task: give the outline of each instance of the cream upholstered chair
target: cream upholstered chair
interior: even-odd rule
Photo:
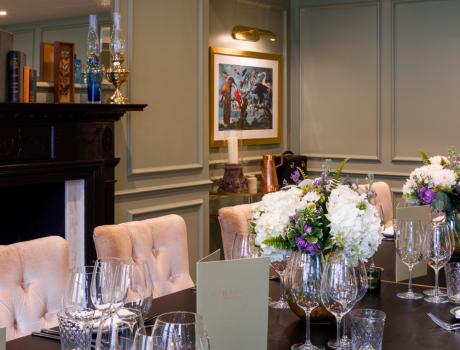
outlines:
[[[115,225],[107,225],[96,227],[93,236],[98,258],[111,257],[116,257],[126,260],[132,259],[146,261],[152,276],[154,288],[154,297],[160,296],[192,287],[194,284],[189,273],[187,234],[185,222],[183,218],[177,215],[167,215],[161,217],[139,221],[128,222]]]
[[[392,194],[391,190],[389,186],[386,182],[379,181],[372,184],[372,189],[377,195],[375,199],[375,205],[379,206],[380,205],[382,209],[383,213],[383,219],[385,223],[385,226],[391,226],[393,219],[393,203]],[[362,190],[368,185],[360,185],[360,189]]]
[[[50,236],[42,238],[8,245],[0,246],[0,327],[6,327],[7,340],[27,335],[34,331],[38,331],[42,328],[56,327],[58,323],[56,315],[60,308],[62,295],[69,272],[69,255],[67,242],[61,237]]]
[[[224,255],[225,259],[231,259],[232,248],[236,233],[240,233],[244,234],[249,232],[249,221],[252,215],[253,209],[257,203],[252,204],[245,204],[220,208],[218,212],[218,217],[221,229],[221,234],[224,251]]]

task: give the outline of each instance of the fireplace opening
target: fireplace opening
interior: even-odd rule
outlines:
[[[65,182],[59,182],[57,183],[51,183],[27,185],[0,188],[0,219],[2,223],[2,233],[0,236],[0,244],[9,244],[22,241],[29,240],[51,235],[65,236]]]

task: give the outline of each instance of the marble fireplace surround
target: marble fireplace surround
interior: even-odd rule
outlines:
[[[65,237],[69,240],[71,250],[70,263],[74,265],[91,264],[96,257],[92,236],[95,226],[114,223],[114,211],[115,167],[120,160],[114,156],[114,125],[127,111],[142,111],[147,105],[139,104],[113,105],[26,103],[0,103],[0,188],[57,183],[64,183],[65,223]],[[6,244],[5,241],[0,234],[0,244]],[[27,212],[23,218],[27,221]]]

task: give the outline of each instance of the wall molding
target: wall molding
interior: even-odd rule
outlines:
[[[360,1],[354,1],[338,3],[337,2],[316,4],[308,4],[300,5],[299,14],[299,39],[302,43],[302,35],[300,31],[302,24],[301,18],[302,14],[310,9],[322,8],[345,7],[375,7],[376,9],[376,59],[377,72],[376,83],[376,101],[375,140],[375,155],[352,155],[353,159],[357,160],[376,161],[382,162],[382,143],[381,136],[382,124],[381,83],[382,69],[381,65],[382,45],[382,25],[381,21],[382,13],[382,5],[381,0],[369,1],[368,0]],[[334,154],[308,153],[301,153],[313,158],[345,158],[342,155]],[[304,104],[303,97],[304,96],[303,89],[302,79],[299,79],[299,89],[300,93],[299,98],[300,111],[299,118],[303,119]],[[302,77],[302,64],[300,57],[302,53],[299,48],[299,76]],[[300,141],[305,138],[303,131],[303,127],[299,127]]]
[[[307,158],[318,159],[337,159],[342,160],[346,158],[350,158],[350,160],[369,161],[373,161],[380,162],[380,157],[374,156],[352,155],[328,153],[302,153],[300,154],[309,157]]]
[[[239,162],[243,165],[254,163],[262,163],[263,161],[262,155],[258,156],[256,156],[244,157],[240,158]],[[218,167],[222,165],[222,166],[228,163],[228,159],[218,159],[214,160],[210,160],[209,162],[209,166],[212,167]]]
[[[203,75],[206,68],[206,64],[203,53],[207,48],[208,44],[204,42],[205,32],[204,23],[205,19],[204,8],[204,0],[196,0],[197,24],[197,80],[196,93],[197,105],[196,110],[197,128],[196,133],[198,142],[196,143],[197,151],[197,157],[196,161],[191,163],[161,166],[142,167],[138,168],[133,167],[132,148],[132,122],[130,113],[126,116],[127,124],[127,140],[126,144],[127,150],[127,176],[146,175],[152,175],[171,172],[180,172],[192,170],[200,170],[204,168],[204,145],[206,141],[204,138],[204,108],[203,104],[204,98],[204,83]],[[128,1],[128,34],[129,42],[133,43],[134,1]],[[132,70],[133,45],[131,44],[128,49],[129,69]],[[128,84],[128,89],[131,87]]]
[[[158,194],[166,192],[188,190],[192,189],[197,190],[201,188],[205,189],[210,187],[214,183],[210,180],[200,180],[198,181],[194,181],[155,186],[140,187],[140,188],[124,190],[116,191],[115,196],[116,199],[121,199],[129,197],[142,196],[153,194]]]
[[[136,216],[152,214],[155,214],[163,212],[168,212],[170,211],[175,213],[178,209],[182,209],[193,208],[197,207],[198,222],[197,233],[197,255],[200,259],[204,254],[204,247],[205,241],[204,232],[206,232],[204,225],[204,217],[203,212],[205,203],[203,199],[197,199],[195,200],[181,201],[160,205],[131,209],[127,211],[128,215],[128,220],[132,221],[136,220]]]
[[[400,180],[408,178],[410,174],[409,172],[402,172],[384,171],[356,170],[351,170],[345,169],[344,174],[360,175],[365,176],[369,174],[370,173],[374,174],[374,176],[379,177],[392,178],[396,180]],[[321,168],[307,168],[308,174],[313,173],[320,173],[324,170]]]

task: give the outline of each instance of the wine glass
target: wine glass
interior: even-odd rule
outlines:
[[[140,310],[143,316],[147,316],[152,306],[153,294],[153,281],[147,263],[143,260],[137,260],[130,265],[129,275],[130,273],[128,293],[124,307],[128,307]]]
[[[333,252],[329,257],[323,270],[321,282],[321,300],[325,308],[335,316],[337,320],[337,332],[336,343],[338,343],[337,349],[343,349],[340,340],[340,336],[341,320],[351,309],[355,303],[358,292],[358,286],[354,267],[352,263],[345,255],[338,252]]]
[[[269,303],[269,307],[277,309],[288,309],[290,308],[285,298],[285,289],[288,263],[290,258],[292,254],[292,251],[286,250],[279,250],[268,255],[270,259],[270,265],[276,272],[280,277],[280,296],[279,300],[275,301],[270,299]]]
[[[202,350],[209,350],[210,348],[207,333],[204,329],[203,322],[201,316],[191,312],[183,312],[179,311],[162,314],[158,317],[153,328],[151,335],[154,349],[163,350],[187,349]]]
[[[322,263],[321,254],[311,255],[307,252],[301,251],[297,251],[291,259],[291,269],[289,272],[289,289],[291,294],[297,305],[304,310],[306,318],[306,336],[305,343],[299,343],[292,345],[291,350],[316,350],[320,348],[312,344],[310,340],[310,314],[312,310],[319,306],[320,298]]]
[[[96,350],[111,350],[115,349],[120,350],[132,350],[134,345],[135,335],[138,329],[144,326],[141,310],[129,308],[122,308],[110,315],[107,315],[100,321],[96,338]]]
[[[254,248],[255,244],[254,243],[254,235],[248,234],[236,233],[233,243],[231,259],[236,259],[249,258],[256,257],[257,255]]]
[[[397,293],[397,297],[404,299],[419,299],[423,298],[423,294],[413,292],[412,287],[412,273],[413,267],[421,261],[423,257],[424,227],[423,222],[418,220],[394,220],[395,234],[395,244],[397,253],[403,262],[409,269],[409,276],[408,291],[406,292]]]
[[[362,299],[365,295],[367,291],[368,286],[368,282],[366,266],[362,260],[358,260],[354,265],[355,274],[357,283],[357,293],[354,305]],[[352,346],[351,338],[347,337],[347,317],[343,317],[343,335],[340,340],[340,348],[351,348]],[[336,348],[337,346],[336,341],[328,345],[331,347]]]
[[[439,270],[444,267],[451,257],[452,251],[452,243],[451,232],[448,226],[444,223],[437,223],[432,225],[431,229],[427,231],[423,251],[426,258],[427,258],[428,264],[435,272],[435,284],[434,295],[425,297],[425,301],[432,303],[447,303],[449,299],[439,294]]]

